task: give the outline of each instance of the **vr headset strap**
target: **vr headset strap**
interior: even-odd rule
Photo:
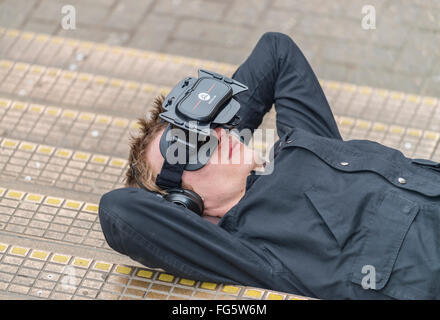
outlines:
[[[181,187],[183,171],[184,171],[185,164],[180,164],[178,163],[173,165],[168,162],[166,158],[165,159],[160,174],[158,174],[156,180],[156,184],[160,187],[166,189],[175,188],[179,188]]]

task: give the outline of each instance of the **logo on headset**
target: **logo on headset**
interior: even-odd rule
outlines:
[[[210,96],[208,93],[203,92],[198,94],[198,98],[203,101],[207,101],[210,100],[211,97]]]

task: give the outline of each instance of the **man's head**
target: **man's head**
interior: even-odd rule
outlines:
[[[247,175],[256,167],[253,150],[240,142],[238,138],[221,128],[216,128],[213,133],[218,137],[219,143],[208,163],[200,169],[195,171],[184,171],[182,178],[182,187],[192,190],[201,196],[204,201],[205,208],[204,215],[216,216],[221,217],[233,206],[239,201],[245,192]],[[164,160],[159,147],[160,139],[168,123],[162,122],[158,115],[163,111],[162,104],[165,97],[160,96],[155,99],[149,119],[139,119],[140,133],[137,137],[132,137],[130,148],[129,163],[133,165],[137,173],[137,177],[147,189],[164,194],[166,190],[163,190],[156,185],[156,177],[160,173]],[[132,171],[128,170],[126,176],[126,187],[139,187]]]

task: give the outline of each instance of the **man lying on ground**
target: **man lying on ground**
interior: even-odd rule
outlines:
[[[241,119],[237,129],[255,130],[261,123],[263,117],[275,104],[277,131],[280,138],[274,145],[271,173],[258,174],[260,167],[250,147],[224,128],[218,127],[212,132],[218,138],[218,146],[207,163],[201,169],[180,171],[181,187],[191,191],[201,198],[204,207],[201,218],[190,210],[165,200],[168,191],[156,183],[166,164],[160,148],[161,138],[169,123],[158,116],[163,112],[163,97],[156,100],[151,117],[140,121],[141,134],[132,140],[126,188],[111,191],[102,197],[99,208],[100,221],[108,244],[115,250],[147,266],[161,268],[178,276],[197,280],[253,286],[324,299],[435,299],[440,297],[440,164],[427,160],[406,158],[401,152],[372,141],[362,140],[343,141],[327,101],[318,81],[306,59],[290,37],[279,33],[265,33],[246,60],[231,77],[249,88],[235,96],[241,107],[238,113]]]

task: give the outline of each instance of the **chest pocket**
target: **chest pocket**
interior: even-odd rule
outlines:
[[[391,276],[404,241],[409,229],[420,209],[418,204],[401,196],[395,191],[390,191],[385,194],[382,202],[377,211],[370,216],[364,231],[366,235],[362,248],[353,265],[351,282],[360,285],[365,289],[379,290],[383,293],[397,299],[425,299],[429,297],[423,295],[423,290],[416,289],[417,284],[408,284],[404,278],[389,282]]]
[[[344,266],[349,282],[366,290],[373,290],[396,299],[428,299],[439,298],[440,272],[440,252],[437,248],[438,240],[433,239],[437,233],[435,229],[440,228],[440,208],[433,205],[428,208],[403,196],[401,190],[389,189],[375,200],[370,201],[375,204],[364,210],[360,207],[356,207],[356,201],[350,202],[352,198],[337,192],[329,193],[328,191],[312,188],[304,193],[321,218],[329,233],[339,248],[341,257],[348,265]],[[428,213],[432,219],[427,221]]]
[[[375,290],[388,296],[399,299],[440,299],[440,236],[438,236],[440,228],[440,209],[438,204],[440,199],[440,164],[429,160],[406,158],[399,152],[373,142],[365,141],[340,142],[308,135],[299,132],[286,140],[284,148],[299,147],[310,151],[332,168],[345,173],[372,172],[383,177],[389,184],[379,190],[387,190],[376,198],[376,205],[371,207],[368,213],[355,207],[359,203],[350,197],[344,197],[337,192],[332,193],[331,201],[318,190],[307,191],[306,195],[324,221],[342,251],[350,249],[350,257],[354,257],[349,270],[349,282],[367,289]]]

